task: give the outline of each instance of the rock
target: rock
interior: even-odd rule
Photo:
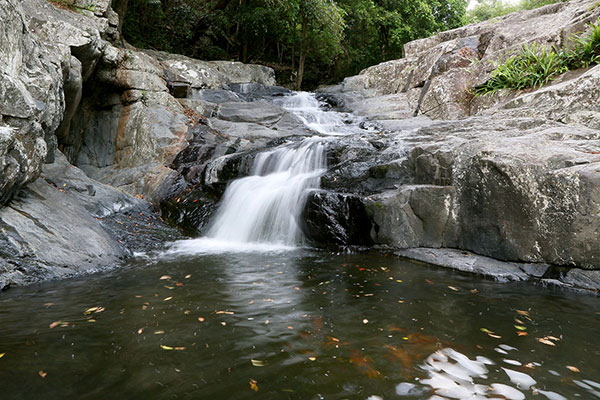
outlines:
[[[165,239],[178,237],[175,233],[162,226],[147,202],[127,195],[113,188],[88,178],[83,172],[70,164],[62,154],[57,153],[56,162],[44,166],[42,177],[26,187],[7,207],[0,209],[0,281],[18,285],[97,271],[106,268],[113,268],[134,251],[149,250]]]
[[[12,0],[1,0],[0,5],[0,88],[0,158],[0,206],[10,200],[22,186],[35,180],[39,175],[49,148],[53,152],[55,145],[54,133],[60,123],[65,106],[62,90],[62,75],[59,58],[48,51],[39,47],[35,38],[28,28],[20,7],[20,2]]]
[[[371,229],[371,220],[367,214],[363,203],[359,196],[323,191],[313,191],[308,196],[301,218],[303,223],[302,230],[310,242],[321,246],[333,245],[368,245],[372,244],[369,233]]]

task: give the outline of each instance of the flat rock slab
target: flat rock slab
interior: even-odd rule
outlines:
[[[496,259],[475,254],[462,250],[442,248],[437,249],[431,248],[410,248],[396,251],[395,254],[406,259],[415,260],[440,267],[449,268],[465,272],[473,273],[502,282],[537,280],[545,284],[576,289],[580,289],[600,293],[600,270],[583,270],[575,268],[570,269],[542,264],[518,263],[501,261]]]

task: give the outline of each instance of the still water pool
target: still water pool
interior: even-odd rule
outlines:
[[[230,252],[221,248],[221,253],[185,254],[180,252],[149,258],[141,257],[123,270],[65,281],[14,289],[0,294],[0,363],[0,399],[412,399],[477,398],[600,399],[600,301],[596,296],[520,283],[502,284],[447,270],[412,263],[379,253],[339,255],[308,250],[248,252]]]

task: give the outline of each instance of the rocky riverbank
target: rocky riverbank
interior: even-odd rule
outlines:
[[[323,105],[346,113],[351,136],[328,141],[328,170],[321,179],[321,190],[310,193],[303,215],[303,231],[315,246],[384,245],[405,257],[509,280],[535,279],[588,290],[600,290],[600,244],[596,239],[600,226],[600,100],[599,96],[600,66],[566,74],[545,88],[523,92],[503,91],[492,96],[472,97],[469,89],[486,81],[494,64],[529,41],[564,47],[569,37],[600,17],[598,2],[581,0],[552,5],[447,32],[406,44],[404,59],[379,64],[318,93]],[[280,106],[277,100],[292,93],[276,85],[271,68],[228,62],[206,62],[164,53],[127,48],[119,36],[117,17],[107,0],[93,0],[93,7],[59,9],[44,0],[0,0],[0,205],[0,287],[74,275],[116,265],[136,251],[147,250],[185,234],[201,233],[230,180],[249,174],[256,152],[316,134],[302,119]],[[159,214],[179,229],[171,228],[160,221]]]

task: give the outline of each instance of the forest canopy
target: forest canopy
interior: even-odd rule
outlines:
[[[113,0],[113,6],[124,20],[122,31],[125,39],[134,46],[167,51],[207,60],[224,59],[265,64],[274,67],[281,82],[304,87],[313,87],[321,83],[336,81],[346,76],[358,73],[363,68],[384,61],[401,57],[403,43],[463,25],[465,21],[467,0],[225,0]]]
[[[402,57],[402,46],[407,42],[472,22],[478,22],[520,9],[538,7],[554,0],[523,0],[515,6],[500,0],[478,0],[474,8],[467,11],[468,0],[113,0],[113,7],[121,17],[123,38],[136,47],[157,49],[206,60],[233,60],[270,65],[277,73],[279,82],[291,86],[312,88],[320,84],[338,81],[347,76],[356,74],[363,68],[385,61]]]

